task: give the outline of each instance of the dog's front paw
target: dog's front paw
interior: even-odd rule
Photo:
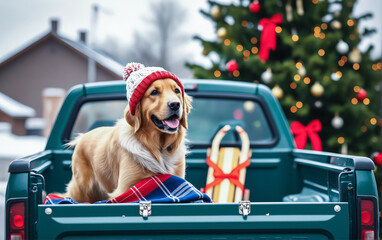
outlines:
[[[109,199],[113,199],[123,194],[124,192],[125,191],[121,191],[117,189],[111,193],[108,194],[109,198]]]

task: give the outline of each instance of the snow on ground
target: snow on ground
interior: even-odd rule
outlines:
[[[8,167],[11,162],[12,161],[18,158],[30,155],[36,153],[45,149],[47,138],[40,136],[17,136],[10,133],[10,127],[8,123],[0,122],[0,181],[6,181],[8,178]]]
[[[3,240],[4,238],[4,230],[5,208],[5,196],[6,182],[0,182],[0,240]]]
[[[8,176],[8,167],[11,161],[15,159],[36,153],[36,152],[44,150],[46,143],[46,138],[39,136],[16,136],[10,133],[10,127],[4,123],[0,123],[0,240],[4,239],[3,238],[4,227],[5,193]]]
[[[8,182],[0,182],[0,206],[4,206],[5,204],[5,194],[7,183]],[[1,215],[1,211],[0,212],[0,217]],[[0,209],[2,210],[4,209]]]
[[[46,143],[46,138],[41,136],[16,136],[9,133],[4,133],[0,132],[0,159],[13,159],[33,154],[39,151],[44,150]]]

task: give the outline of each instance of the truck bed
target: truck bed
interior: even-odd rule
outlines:
[[[355,185],[355,167],[362,168],[361,160],[342,155],[336,155],[319,152],[295,150],[285,151],[268,151],[254,150],[250,166],[247,170],[246,186],[250,191],[250,212],[247,217],[239,213],[239,203],[190,204],[152,204],[151,215],[145,218],[139,214],[139,204],[111,204],[93,205],[89,204],[69,205],[42,205],[43,192],[39,190],[33,193],[33,204],[38,204],[36,216],[36,227],[39,239],[77,239],[86,238],[103,239],[107,238],[150,239],[159,239],[165,236],[169,239],[250,239],[256,238],[287,239],[301,238],[310,239],[346,239],[354,228],[348,220],[350,215],[355,213],[355,209],[349,209],[349,202],[355,202],[347,188],[349,184]],[[71,150],[47,151],[12,164],[13,168],[31,168],[30,182],[38,189],[44,189],[47,193],[64,191],[65,185],[71,177]],[[199,189],[205,186],[207,167],[205,163],[206,151],[194,149],[187,159],[187,179]],[[27,174],[12,174],[10,181],[21,181],[13,178],[28,178]]]

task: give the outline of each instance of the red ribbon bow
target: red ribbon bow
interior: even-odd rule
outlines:
[[[250,164],[250,158],[249,158],[244,162],[236,166],[231,172],[227,174],[222,171],[216,163],[212,162],[209,156],[207,156],[207,160],[206,161],[207,165],[213,168],[213,171],[214,181],[206,185],[206,186],[204,190],[205,193],[208,189],[220,184],[224,179],[229,179],[230,183],[235,185],[242,190],[243,195],[243,197],[245,192],[244,185],[239,181],[240,172],[242,169],[248,167]]]
[[[265,61],[269,59],[269,51],[271,50],[275,50],[276,48],[276,34],[275,29],[277,25],[277,24],[281,24],[283,22],[283,18],[282,14],[274,14],[270,19],[264,18],[259,21],[259,25],[263,28],[260,40],[260,44],[259,57],[262,61]]]
[[[316,133],[321,132],[322,128],[321,122],[317,119],[310,121],[310,123],[305,127],[304,125],[297,121],[292,122],[291,127],[292,134],[294,135],[296,144],[298,149],[304,149],[306,145],[307,141],[307,137],[309,137],[313,150],[322,151],[322,147],[320,138],[318,134]]]

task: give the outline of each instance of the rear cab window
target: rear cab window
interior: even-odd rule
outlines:
[[[188,126],[187,139],[189,140],[191,147],[205,147],[211,144],[213,138],[219,129],[228,124],[232,126],[239,125],[248,133],[252,147],[271,147],[276,143],[277,137],[276,132],[270,119],[268,110],[264,108],[265,104],[262,104],[261,99],[253,96],[229,96],[231,95],[212,96],[207,94],[201,95],[191,95],[193,99],[191,112],[188,118]],[[95,128],[105,126],[113,126],[118,119],[123,118],[125,108],[127,104],[126,99],[98,100],[94,100],[88,101],[84,101],[80,106],[77,116],[74,120],[67,140],[72,140],[81,133],[87,132]],[[233,145],[240,144],[240,137],[233,131],[229,131],[220,144]]]

